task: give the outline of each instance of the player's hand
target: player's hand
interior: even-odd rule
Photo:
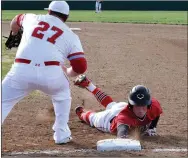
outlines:
[[[147,129],[144,133],[145,136],[157,136],[156,129],[157,128],[152,128],[154,129]]]
[[[74,77],[80,75],[78,73],[74,72],[75,71],[71,68],[73,67],[70,67],[68,68],[63,65],[62,66],[61,65],[62,69],[68,77]]]

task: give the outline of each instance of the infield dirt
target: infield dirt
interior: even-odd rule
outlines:
[[[187,148],[187,55],[187,27],[178,25],[159,25],[137,24],[90,23],[80,23],[67,23],[71,27],[79,27],[83,30],[76,32],[81,39],[88,63],[88,68],[86,75],[99,87],[108,94],[116,101],[127,101],[127,97],[128,93],[132,87],[138,84],[143,84],[150,88],[153,96],[159,100],[164,112],[160,119],[157,131],[159,136],[151,138],[143,138],[141,141],[143,151],[139,152],[99,152],[87,149],[96,149],[96,143],[98,140],[116,137],[106,133],[103,133],[80,122],[76,115],[74,110],[77,105],[83,105],[86,109],[99,110],[104,109],[89,92],[83,89],[78,88],[73,85],[73,79],[70,79],[72,95],[72,105],[69,125],[72,132],[73,141],[66,145],[59,146],[54,144],[52,127],[54,118],[52,112],[48,112],[52,107],[50,99],[47,95],[38,92],[27,97],[16,105],[5,121],[2,130],[2,151],[3,155],[8,155],[12,152],[18,152],[38,150],[60,150],[65,152],[57,156],[113,156],[146,156],[150,157],[165,156],[186,156],[188,152],[167,152],[157,153],[151,152],[152,149],[159,148]],[[3,21],[2,26],[2,31],[3,35],[8,35],[9,31],[9,23]],[[86,149],[86,152],[81,151],[75,152],[70,152],[78,149]]]

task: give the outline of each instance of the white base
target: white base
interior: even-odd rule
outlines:
[[[103,139],[105,140],[101,140],[97,142],[97,150],[100,151],[119,151],[123,150],[130,151],[139,151],[141,150],[141,146],[140,141],[131,139]]]

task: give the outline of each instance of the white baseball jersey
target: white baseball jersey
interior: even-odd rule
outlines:
[[[71,54],[79,52],[83,52],[83,49],[80,41],[78,36],[64,23],[58,18],[49,14],[45,15],[25,14],[22,21],[21,22],[22,27],[23,25],[23,30],[24,30],[21,42],[16,55],[16,58],[21,58],[28,59],[34,62],[54,61],[58,61],[62,64],[63,64],[65,59]]]
[[[61,67],[59,63],[63,64],[65,59],[67,59],[71,62],[72,60],[80,58],[84,58],[84,55],[81,43],[77,35],[72,32],[60,19],[54,16],[50,15],[43,15],[25,14],[24,16],[20,15],[17,18],[17,23],[19,26],[23,26],[23,34],[22,39],[17,51],[15,63],[13,64],[11,69],[3,80],[2,85],[2,123],[10,112],[14,105],[30,93],[35,90],[39,90],[47,94],[51,97],[54,108],[55,114],[55,121],[53,126],[54,134],[54,139],[56,143],[60,143],[64,142],[70,138],[71,134],[68,124],[69,116],[71,105],[71,94],[70,89],[69,82]],[[50,65],[45,63],[53,63],[55,62],[59,64],[52,64]]]

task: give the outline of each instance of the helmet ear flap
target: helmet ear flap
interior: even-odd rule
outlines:
[[[150,109],[151,108],[151,104],[149,105],[147,105],[147,109]]]
[[[131,105],[128,101],[128,108],[132,110],[133,109],[133,105]]]

